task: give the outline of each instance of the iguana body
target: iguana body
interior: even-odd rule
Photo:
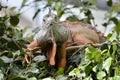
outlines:
[[[66,28],[68,32],[68,36],[67,45],[68,46],[72,44],[77,45],[89,44],[89,43],[93,44],[100,43],[105,41],[105,38],[102,33],[99,32],[98,33],[96,29],[89,24],[85,24],[81,22],[73,22],[67,21],[63,21],[59,23]]]
[[[80,23],[82,22],[72,22],[66,21],[60,22],[57,20],[55,18],[54,14],[48,13],[50,14],[48,14],[43,18],[43,22],[42,26],[43,28],[41,32],[41,30],[37,33],[39,33],[34,41],[29,44],[31,45],[28,45],[28,48],[29,50],[35,47],[39,46],[43,49],[41,50],[45,50],[47,54],[47,56],[49,60],[49,64],[51,65],[55,65],[57,63],[58,68],[65,68],[66,64],[66,47],[72,45],[72,44],[77,45],[82,45],[86,44],[85,45],[90,43],[91,44],[100,43],[101,39],[104,41],[104,37],[102,37],[102,34],[98,32],[97,32],[95,28],[91,27],[91,25]],[[45,32],[45,33],[43,36],[42,34]]]

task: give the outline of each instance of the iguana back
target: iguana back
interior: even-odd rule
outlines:
[[[78,45],[86,44],[90,43],[95,44],[96,43],[100,43],[105,41],[105,39],[104,35],[100,32],[97,31],[95,27],[93,27],[89,24],[87,24],[80,22],[73,22],[67,21],[63,21],[59,23],[66,28],[68,32],[68,37],[67,44],[69,45],[74,43]]]

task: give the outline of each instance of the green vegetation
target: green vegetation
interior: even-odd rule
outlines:
[[[40,80],[44,78],[50,78],[53,80],[57,79],[58,80],[66,80],[64,79],[73,80],[100,80],[120,80],[120,31],[120,20],[119,20],[113,15],[115,14],[119,14],[120,8],[120,4],[114,4],[113,5],[112,0],[109,0],[106,2],[110,8],[106,17],[108,21],[103,24],[106,28],[109,24],[114,23],[115,25],[114,29],[112,33],[108,34],[107,38],[107,42],[102,44],[98,47],[90,46],[81,49],[80,48],[78,52],[71,57],[74,57],[80,55],[80,61],[75,61],[76,58],[75,58],[68,59],[68,62],[72,59],[76,62],[76,66],[72,61],[68,64],[67,69],[66,69],[64,74],[58,75],[57,74],[61,73],[62,69],[58,71],[54,68],[48,65],[48,61],[46,60],[39,63],[38,62],[33,60],[33,57],[29,59],[31,59],[31,63],[29,64],[23,63],[24,58],[24,54],[28,53],[28,51],[24,49],[26,48],[27,44],[29,44],[29,40],[25,38],[23,38],[24,30],[20,30],[18,26],[20,13],[14,14],[15,15],[12,14],[15,9],[15,7],[11,8],[3,17],[0,17],[0,80]],[[82,0],[78,0],[82,3],[83,7],[81,11],[81,12],[85,12],[84,13],[87,17],[80,20],[74,15],[71,16],[67,18],[68,20],[75,21],[82,21],[86,23],[90,23],[91,24],[90,20],[94,20],[94,18],[91,12],[90,8],[95,9],[97,8],[91,4],[97,1],[95,0],[90,0],[85,2]],[[70,8],[67,7],[68,4],[61,2],[58,1],[60,0],[47,0],[48,2],[45,7],[41,8],[43,9],[50,8],[53,10],[57,11],[57,13],[58,20],[63,14],[70,13],[69,10]],[[26,1],[27,3],[27,0],[23,0],[20,10],[26,6],[27,6]],[[32,19],[35,19],[41,10],[39,8],[34,15]],[[0,6],[0,10],[8,8],[1,5]],[[42,0],[36,0],[32,3],[36,2],[40,2]],[[77,8],[80,6],[74,6],[71,8]]]

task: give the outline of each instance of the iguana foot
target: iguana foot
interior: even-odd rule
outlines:
[[[50,58],[49,63],[52,67],[53,66],[55,65],[55,59],[54,58]]]

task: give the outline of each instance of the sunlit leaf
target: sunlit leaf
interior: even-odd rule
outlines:
[[[117,49],[117,45],[115,43],[112,48],[113,48],[113,53],[115,53]]]
[[[119,75],[120,73],[120,71],[118,67],[116,65],[115,70],[115,76]]]
[[[114,41],[117,41],[117,36],[118,36],[116,32],[115,32],[108,34],[107,39],[107,40],[112,42]]]
[[[89,76],[84,78],[83,80],[92,80],[94,79],[90,76],[92,75]]]
[[[0,80],[4,80],[4,75],[0,69]]]
[[[64,68],[59,68],[57,72],[56,71],[56,75],[59,75],[64,73]]]
[[[103,71],[101,71],[97,73],[97,79],[102,80],[106,75],[107,74]]]
[[[108,74],[109,72],[110,67],[112,63],[112,61],[113,59],[110,57],[106,59],[103,63],[103,64],[102,68],[106,70]]]
[[[60,76],[57,76],[56,80],[67,80],[67,77],[63,75],[58,75]]]
[[[20,50],[17,51],[12,53],[14,57],[15,56],[19,56],[20,54]]]
[[[116,76],[115,75],[114,80],[120,80],[120,76]]]
[[[88,48],[86,48],[86,57],[85,55],[86,59],[92,60],[95,60],[96,62],[100,62],[100,58],[101,56],[100,51],[91,46],[88,46]]]
[[[116,12],[120,11],[120,4],[114,4],[111,8],[111,12]]]
[[[98,65],[94,66],[92,70],[95,72],[97,72],[97,66]]]
[[[28,78],[25,80],[37,80],[36,77],[30,77],[32,78]]]
[[[78,68],[74,68],[69,74],[69,76],[79,76],[79,78],[81,74]],[[84,75],[85,75],[85,74],[84,73]]]
[[[59,19],[64,13],[64,11],[63,10],[59,10],[57,14],[57,15]]]
[[[55,79],[51,77],[46,77],[48,78],[43,78],[42,80],[55,80]],[[42,79],[38,79],[40,80]]]

